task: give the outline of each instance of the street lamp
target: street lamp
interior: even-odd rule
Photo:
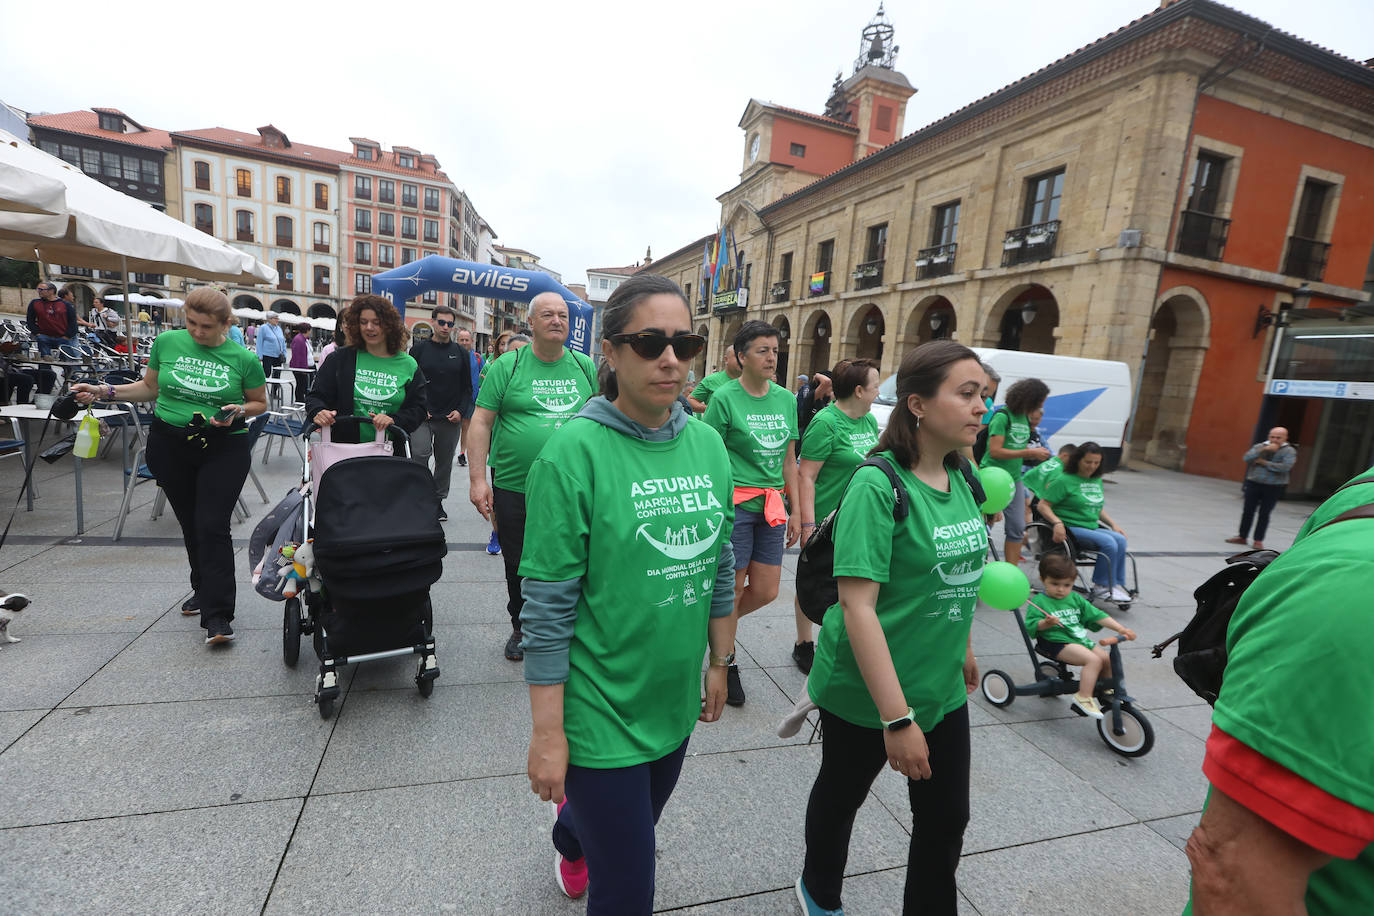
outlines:
[[[939,311],[932,311],[929,317],[929,323],[933,332],[938,332],[944,324],[945,318]]]
[[[871,336],[875,334],[878,329],[878,323],[876,319],[871,317],[865,321],[864,328],[866,333]]]
[[[1038,312],[1038,307],[1033,300],[1027,302],[1021,309],[1020,314],[1024,325],[1028,325],[1032,323]]]
[[[822,339],[826,337],[829,331],[829,328],[827,323],[822,322],[817,325],[815,329],[815,335],[818,339]]]

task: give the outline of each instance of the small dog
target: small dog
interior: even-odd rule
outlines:
[[[0,645],[6,642],[11,643],[17,643],[21,641],[19,637],[9,634],[9,624],[14,620],[18,613],[31,604],[30,599],[20,593],[13,593],[0,598]]]

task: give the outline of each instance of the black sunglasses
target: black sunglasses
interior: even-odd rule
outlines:
[[[437,320],[436,323],[439,326],[446,327],[450,327],[454,326],[455,322],[453,321],[449,321]]]
[[[705,346],[706,340],[703,336],[695,334],[678,334],[671,337],[655,332],[642,332],[631,334],[617,334],[610,338],[615,345],[628,344],[637,355],[645,359],[657,359],[670,344],[678,360],[687,360],[699,354]]]

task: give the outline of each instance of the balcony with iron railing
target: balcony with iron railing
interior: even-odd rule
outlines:
[[[1006,267],[1047,260],[1054,256],[1060,220],[1052,220],[1010,230],[1005,234],[1001,266]]]
[[[855,289],[865,289],[877,287],[882,285],[885,259],[877,259],[861,263],[856,266],[851,275]]]
[[[64,265],[57,268],[58,273],[64,275],[77,277],[92,278],[93,274],[92,269],[86,268],[67,266]]]
[[[1200,211],[1183,210],[1177,235],[1176,250],[1180,253],[1218,261],[1222,260],[1229,233],[1230,220]]]
[[[164,285],[165,275],[158,273],[134,273],[134,282],[141,285],[147,285],[160,286]]]
[[[1282,272],[1287,275],[1314,281],[1322,281],[1330,247],[1329,243],[1290,235]]]
[[[809,296],[814,297],[830,294],[831,277],[832,271],[828,271],[816,272],[821,278],[819,284],[814,275],[809,279],[808,284]]]
[[[790,279],[776,282],[771,286],[770,290],[771,302],[786,302],[790,297]]]
[[[953,270],[953,266],[957,252],[957,243],[948,243],[943,245],[935,246],[919,250],[915,263],[917,281],[950,275]]]

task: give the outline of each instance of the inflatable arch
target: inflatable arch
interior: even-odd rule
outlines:
[[[505,301],[529,302],[538,294],[551,291],[561,296],[568,306],[569,326],[568,347],[590,355],[593,308],[545,273],[471,262],[435,255],[431,255],[400,267],[374,275],[372,279],[373,292],[390,300],[404,316],[406,302],[430,291],[446,292]]]

